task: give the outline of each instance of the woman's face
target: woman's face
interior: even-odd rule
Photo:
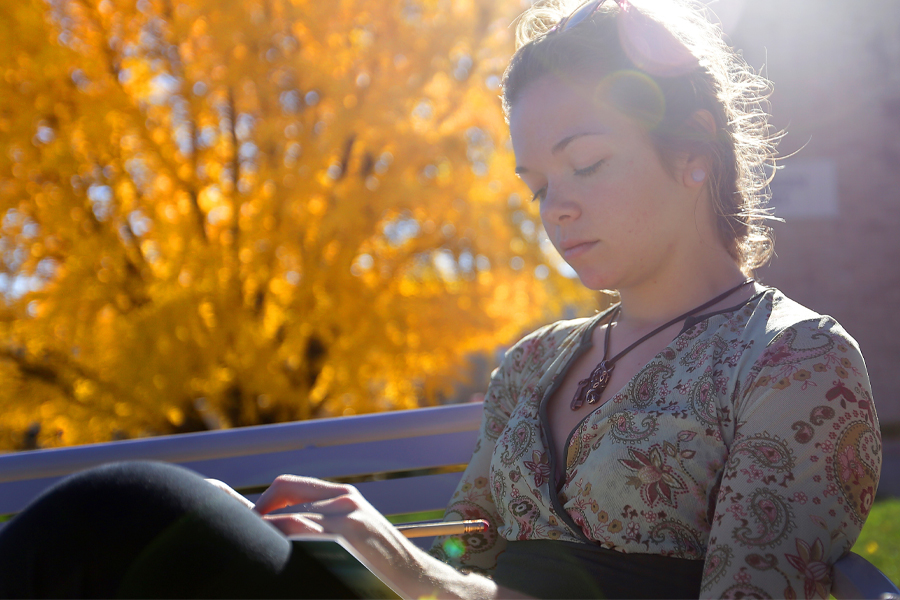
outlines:
[[[647,133],[635,122],[604,102],[595,99],[592,85],[568,85],[555,77],[547,76],[528,85],[510,110],[510,129],[519,175],[532,191],[547,233],[555,247],[578,274],[582,282],[591,289],[623,289],[655,281],[689,257],[688,239],[698,227],[697,213],[701,184],[690,185],[682,175],[687,165],[675,165],[674,172],[663,165]]]

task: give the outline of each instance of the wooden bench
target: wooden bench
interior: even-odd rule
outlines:
[[[183,465],[208,477],[223,480],[253,501],[276,476],[287,472],[355,484],[372,504],[395,522],[439,518],[471,455],[481,418],[481,404],[465,404],[414,410],[206,432],[0,455],[0,518],[5,520],[23,509],[40,492],[68,474],[112,461],[155,460]],[[833,594],[837,598],[877,598],[886,593],[900,594],[896,586],[868,561],[852,553],[835,564]],[[423,539],[418,542],[427,547],[431,541]]]

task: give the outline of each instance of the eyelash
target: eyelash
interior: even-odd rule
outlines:
[[[581,177],[587,177],[592,175],[598,171],[602,167],[606,160],[604,159],[585,168],[573,170],[575,175]],[[538,190],[533,196],[532,201],[542,200],[546,192],[546,186]]]
[[[580,169],[574,170],[574,174],[578,176],[584,177],[589,176],[593,174],[605,163],[605,158],[596,163],[587,167]]]

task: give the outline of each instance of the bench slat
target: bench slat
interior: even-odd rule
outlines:
[[[477,434],[474,430],[428,437],[387,440],[336,447],[314,448],[256,455],[178,463],[207,477],[221,479],[236,489],[268,485],[277,476],[286,473],[327,478],[336,478],[466,464],[471,456]],[[58,476],[7,482],[3,484],[3,493],[0,497],[0,514],[18,513],[38,494],[64,477]],[[437,508],[447,503],[448,493],[439,504],[427,509]],[[382,481],[388,489],[396,479]],[[416,481],[422,477],[407,478]],[[403,509],[393,512],[411,512]],[[404,484],[404,488],[414,489]]]
[[[235,488],[265,485],[281,474],[287,473],[326,478],[332,478],[421,469],[468,463],[478,434],[474,430],[455,433],[369,442],[336,447],[312,448],[267,454],[180,463],[209,477],[225,480]]]
[[[478,430],[483,406],[473,403],[357,416],[325,419],[158,437],[0,455],[0,483],[21,480],[65,475],[112,461],[151,460],[179,463],[282,452],[310,447],[323,447]]]

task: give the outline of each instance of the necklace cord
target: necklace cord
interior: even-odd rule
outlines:
[[[621,312],[621,302],[611,311],[605,334],[603,359],[592,371],[589,377],[580,381],[574,397],[571,403],[571,410],[578,410],[586,401],[590,404],[595,404],[607,386],[617,361],[643,342],[651,338],[667,328],[696,314],[701,311],[714,305],[745,286],[754,282],[754,278],[748,278],[736,286],[654,329],[608,360],[611,332],[615,320]]]
[[[619,353],[608,362],[614,363],[620,358],[645,341],[674,324],[684,320],[705,309],[710,307],[723,300],[743,287],[753,282],[754,278],[748,278],[737,286],[732,288],[699,306],[673,319],[658,327],[635,342]],[[616,316],[620,313],[621,303]]]

